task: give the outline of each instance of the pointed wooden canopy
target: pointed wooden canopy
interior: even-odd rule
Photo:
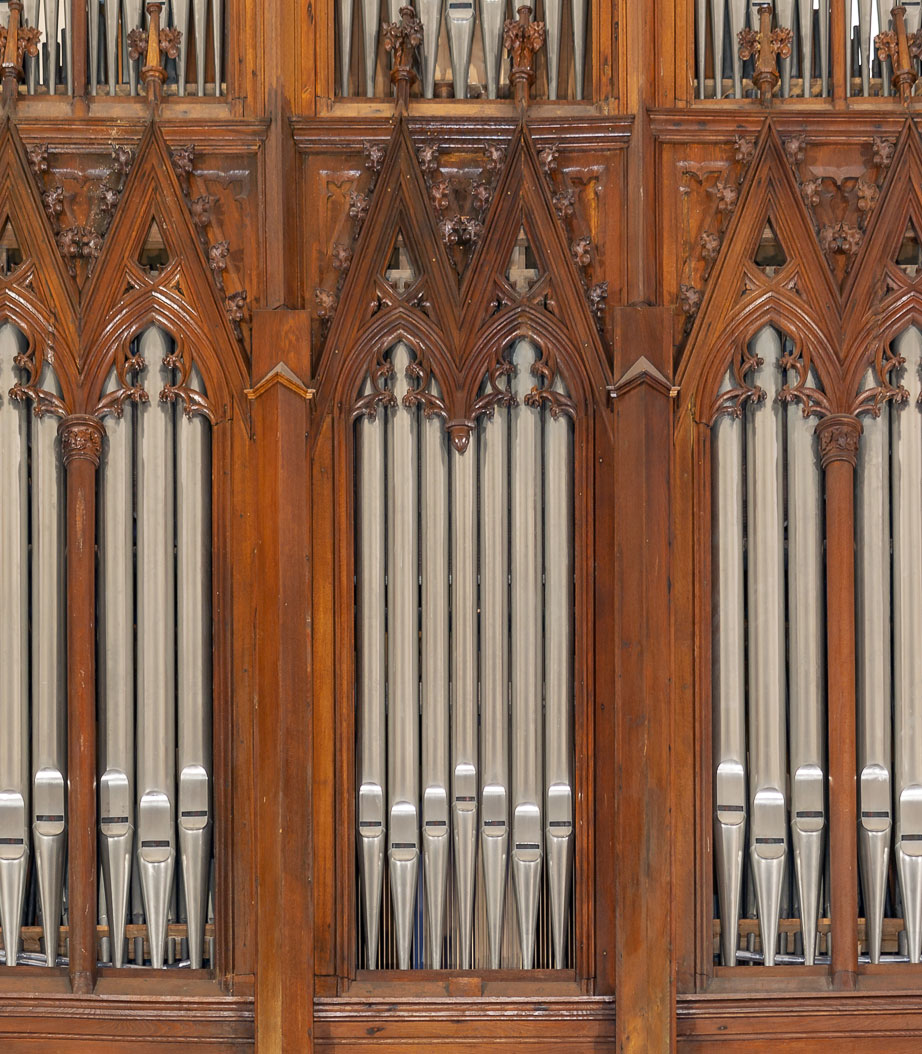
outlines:
[[[452,412],[460,416],[491,365],[513,339],[525,335],[541,346],[547,360],[559,355],[569,360],[564,371],[571,394],[579,401],[606,400],[607,366],[602,343],[528,129],[520,124],[513,138],[484,223],[484,231],[460,283],[443,244],[405,117],[397,118],[326,341],[317,374],[318,413],[335,398],[352,405],[373,356],[382,354],[398,340],[404,340],[431,364]],[[519,296],[504,279],[510,256],[523,227],[540,275],[532,288]],[[382,277],[399,234],[419,274],[403,297],[392,296]]]
[[[843,352],[849,392],[857,393],[865,370],[879,349],[910,324],[922,325],[922,267],[914,275],[911,268],[904,269],[899,262],[900,246],[909,227],[922,238],[922,139],[914,120],[907,119],[898,140],[879,200],[869,222],[865,237],[844,293],[843,331]]]
[[[442,244],[424,180],[404,115],[396,119],[383,164],[371,195],[368,212],[355,245],[351,266],[345,280],[317,370],[318,410],[327,404],[335,388],[348,403],[354,399],[368,364],[368,355],[383,351],[401,338],[444,369],[451,369],[451,349],[456,342],[459,307],[457,283]],[[405,297],[399,297],[388,288],[383,276],[399,235],[419,274]]]
[[[36,381],[41,369],[41,359],[54,358],[56,375],[62,387],[65,406],[73,409],[72,397],[77,370],[78,343],[76,325],[77,291],[61,257],[21,140],[9,120],[5,118],[0,126],[0,232],[13,233],[23,261],[8,274],[0,274],[0,318],[14,323],[26,336],[37,365]]]
[[[155,323],[169,332],[185,354],[190,354],[203,376],[216,419],[229,417],[234,401],[244,415],[248,412],[243,394],[248,382],[248,364],[225,310],[222,293],[217,286],[195,229],[164,138],[154,120],[144,135],[92,278],[84,291],[85,319],[85,346],[92,349],[86,372],[92,379],[89,389],[98,396],[116,354],[126,352],[129,342],[145,327]],[[142,266],[142,253],[154,228],[158,233],[168,262],[157,271]]]
[[[813,226],[770,117],[761,130],[753,160],[677,372],[683,403],[692,402],[700,419],[706,419],[720,382],[734,354],[762,326],[774,323],[793,339],[807,361],[815,364],[826,392],[831,395],[841,382],[837,359],[839,320],[839,294],[823,256]],[[768,269],[757,262],[766,225],[772,229],[784,263]]]

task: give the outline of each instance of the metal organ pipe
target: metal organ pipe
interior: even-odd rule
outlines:
[[[387,476],[390,486],[387,528],[388,679],[387,683],[388,807],[388,861],[400,969],[409,969],[419,860],[419,701],[418,602],[417,413],[402,404],[408,389],[406,371],[411,361],[408,347],[398,344],[393,355],[394,391],[398,406],[387,417],[386,446]]]
[[[47,965],[55,966],[62,909],[65,848],[66,682],[64,620],[64,486],[62,464],[56,449],[57,419],[51,415],[31,418],[31,461],[32,667],[32,832]],[[59,397],[61,392],[50,366],[44,368],[41,386]]]
[[[175,857],[175,644],[171,631],[175,599],[174,548],[174,433],[172,407],[153,398],[140,406],[137,418],[137,775],[138,866],[149,937],[152,966],[163,966]],[[140,353],[148,365],[149,387],[157,389],[171,380],[168,368],[159,365],[172,348],[165,332],[152,326],[140,337]]]
[[[814,963],[825,826],[824,703],[825,693],[824,652],[822,488],[814,435],[815,419],[806,417],[795,401],[785,408],[787,437],[788,611],[788,656],[791,836],[801,915],[805,965]],[[815,388],[817,382],[811,370],[806,383]]]
[[[907,360],[902,382],[909,391],[909,399],[892,413],[891,483],[893,566],[893,733],[896,816],[894,853],[900,880],[909,960],[919,963],[922,940],[922,722],[917,711],[918,688],[922,681],[922,605],[922,485],[922,432],[918,402],[922,389],[922,333],[913,325],[894,340],[894,351]]]
[[[753,381],[767,393],[763,403],[749,408],[747,417],[748,605],[749,748],[751,769],[750,802],[750,860],[758,905],[765,965],[773,965],[777,940],[781,895],[787,851],[786,826],[785,630],[784,621],[783,490],[782,421],[777,396],[780,389],[780,375],[777,366],[781,351],[779,335],[767,326],[755,336],[751,349],[764,363],[753,372]]]
[[[358,730],[357,759],[358,811],[357,820],[360,868],[366,940],[366,963],[371,970],[376,967],[384,861],[385,822],[384,793],[386,774],[383,743],[385,739],[385,706],[384,691],[386,672],[384,623],[385,613],[384,576],[385,561],[384,466],[384,413],[380,409],[374,417],[362,417],[357,426],[359,481],[357,490],[358,554],[358,633],[357,720]],[[372,390],[368,382],[365,395]]]
[[[713,654],[715,793],[715,847],[718,897],[720,909],[722,962],[726,965],[735,965],[736,959],[748,803],[746,790],[745,591],[743,556],[744,552],[743,421],[724,415],[714,424],[712,441],[714,482],[712,508],[714,578],[716,583]],[[729,375],[723,382],[722,392],[732,387]]]
[[[4,631],[0,639],[0,665],[5,672],[0,684],[0,822],[0,921],[7,964],[15,965],[18,953],[29,857],[29,824],[28,819],[30,784],[29,733],[29,708],[28,485],[28,409],[9,398],[10,388],[20,380],[13,359],[25,349],[25,340],[16,328],[8,323],[0,325],[0,491],[5,498],[0,504],[0,609],[4,614]]]
[[[192,968],[201,968],[210,874],[212,823],[211,819],[212,713],[211,639],[210,426],[205,416],[187,416],[180,401],[174,408],[176,453],[177,645],[178,720],[177,724],[178,830],[187,915],[189,956]],[[199,372],[193,367],[190,372],[190,384],[198,391],[205,390]]]
[[[478,434],[473,430],[467,451],[451,450],[451,672],[452,694],[451,725],[452,761],[452,826],[458,920],[459,965],[461,969],[470,969],[472,965],[474,894],[477,855],[478,781],[478,697],[477,488]]]
[[[429,942],[429,964],[433,969],[441,967],[450,843],[449,828],[449,533],[448,442],[442,423],[436,416],[420,422],[420,481],[422,665],[422,834]]]
[[[573,663],[572,616],[573,608],[573,530],[572,425],[565,415],[556,418],[547,416],[544,423],[544,593],[545,615],[544,646],[545,714],[545,839],[555,967],[561,970],[566,964],[566,933],[572,876],[574,821],[572,707]],[[554,391],[563,394],[563,384],[556,378],[552,386]]]
[[[491,968],[500,968],[508,852],[509,773],[508,713],[509,709],[508,578],[508,409],[499,405],[480,431],[481,480],[480,517],[481,647],[481,841]]]
[[[534,382],[530,367],[536,359],[535,348],[525,340],[517,343],[512,356],[515,367],[512,389],[517,401],[511,415],[511,632],[513,783],[512,820],[512,869],[517,903],[523,968],[532,967],[539,892],[543,859],[542,818],[543,735],[542,710],[543,646],[542,534],[541,523],[541,424],[539,412],[523,403]]]
[[[859,804],[859,852],[870,962],[880,962],[891,834],[891,618],[890,489],[890,407],[884,404],[879,417],[865,416],[856,474],[856,550],[857,708]],[[874,371],[868,370],[863,387],[875,388]]]
[[[135,602],[133,556],[134,517],[130,497],[133,489],[134,459],[134,439],[131,413],[120,418],[109,414],[103,420],[106,433],[99,479],[99,576],[97,597],[101,646],[97,666],[100,732],[99,741],[100,782],[99,801],[99,842],[110,936],[110,953],[115,967],[124,965],[126,919],[129,907],[135,822],[134,627]],[[113,369],[104,390],[108,393],[117,390],[121,384]]]

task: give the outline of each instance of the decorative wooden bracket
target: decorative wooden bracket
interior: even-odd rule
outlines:
[[[545,39],[545,24],[541,22],[532,22],[532,8],[524,5],[517,8],[517,19],[507,19],[504,26],[504,48],[510,53],[512,61],[510,80],[513,90],[515,102],[522,107],[527,106],[529,99],[529,90],[535,79],[534,56],[543,46]]]
[[[402,6],[400,10],[400,22],[383,23],[384,45],[386,50],[394,53],[391,81],[395,87],[396,99],[396,112],[403,112],[408,108],[410,90],[417,77],[412,67],[416,48],[423,43],[423,27],[412,6]]]
[[[34,57],[38,55],[38,46],[41,34],[39,28],[22,25],[23,0],[10,0],[8,27],[0,27],[0,52],[2,52],[2,94],[4,106],[9,106],[18,94],[18,83],[24,78],[23,65],[25,56]]]
[[[771,30],[772,5],[768,4],[761,4],[756,7],[759,13],[760,26],[758,32],[753,29],[743,29],[738,33],[739,55],[744,61],[751,57],[755,59],[755,68],[752,78],[753,84],[760,93],[764,105],[770,105],[773,92],[780,80],[777,61],[779,57],[783,59],[791,56],[793,34],[791,28],[781,27]]]
[[[162,0],[150,0],[146,7],[149,17],[149,26],[147,30],[140,28],[132,29],[128,35],[129,58],[134,61],[144,56],[145,65],[141,69],[141,76],[145,83],[149,103],[159,105],[167,74],[161,57],[175,59],[178,55],[182,40],[182,32],[176,27],[161,27]]]
[[[894,29],[878,33],[875,39],[875,46],[881,63],[889,58],[892,69],[892,84],[899,90],[902,103],[908,103],[914,85],[917,79],[914,60],[922,56],[922,32],[907,33],[905,21],[905,8],[899,4],[890,10]]]

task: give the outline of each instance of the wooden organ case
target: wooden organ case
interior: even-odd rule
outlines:
[[[503,0],[11,0],[0,7],[0,1040],[5,1051],[610,1051],[915,1051],[922,1040],[922,278],[921,8],[839,0],[537,0],[537,9]]]

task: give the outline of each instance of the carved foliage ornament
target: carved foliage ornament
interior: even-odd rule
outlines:
[[[63,462],[66,467],[74,460],[88,460],[95,466],[99,465],[104,430],[99,420],[94,416],[74,414],[63,418],[58,427],[58,433],[60,437]]]
[[[14,356],[14,365],[25,374],[24,379],[13,385],[9,392],[10,399],[23,402],[32,401],[35,417],[50,415],[62,417],[66,415],[66,408],[62,399],[57,395],[38,386],[38,381],[42,374],[45,358],[51,361],[51,338],[49,334],[49,354],[44,357],[30,336],[26,349]]]
[[[432,370],[424,356],[417,356],[408,365],[405,373],[410,386],[403,398],[403,405],[409,408],[420,406],[426,418],[440,417],[455,449],[462,454],[467,450],[472,430],[480,416],[492,416],[497,406],[510,407],[517,405],[517,399],[507,383],[516,368],[505,352],[487,369],[486,390],[472,399],[458,392],[453,400],[448,401],[431,391]],[[524,398],[525,405],[538,409],[546,403],[554,419],[563,414],[575,417],[575,404],[569,396],[553,389],[557,374],[557,364],[553,353],[542,351],[530,368],[536,382]],[[358,398],[353,407],[353,420],[363,416],[374,421],[379,408],[392,408],[398,405],[396,397],[389,385],[395,374],[389,355],[379,355],[374,359],[368,373],[369,391]],[[454,389],[440,385],[441,392]]]

